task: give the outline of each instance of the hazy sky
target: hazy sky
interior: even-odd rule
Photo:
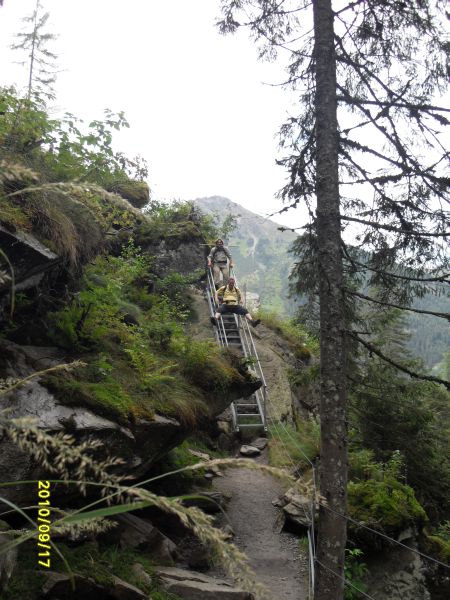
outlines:
[[[278,88],[265,84],[281,81],[284,73],[278,65],[258,62],[256,49],[244,32],[238,36],[220,36],[213,23],[220,15],[219,0],[77,0],[41,0],[44,9],[50,13],[48,32],[58,34],[59,39],[48,47],[59,56],[60,73],[56,85],[55,113],[68,111],[87,120],[102,117],[104,108],[124,112],[132,127],[116,138],[116,148],[131,156],[141,154],[149,163],[149,181],[154,198],[163,199],[191,199],[202,196],[223,195],[257,213],[266,214],[282,207],[273,195],[284,183],[285,171],[274,164],[277,151],[276,131],[289,112],[288,96]],[[32,13],[36,0],[5,0],[0,12],[0,85],[16,84],[21,88],[28,82],[26,69],[14,63],[20,56],[9,49],[16,32],[22,30],[21,18]],[[301,224],[300,214],[292,211],[276,220],[294,226]]]

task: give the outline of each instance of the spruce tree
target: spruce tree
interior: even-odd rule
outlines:
[[[26,30],[16,34],[17,42],[11,46],[11,49],[25,51],[28,55],[28,60],[21,63],[28,66],[28,74],[27,97],[29,101],[33,92],[40,93],[49,98],[54,98],[53,84],[55,83],[57,71],[55,61],[58,56],[48,49],[48,43],[56,39],[56,35],[44,31],[49,18],[49,12],[43,12],[40,0],[36,0],[34,11],[30,16],[24,17],[23,21],[26,25]]]
[[[446,56],[449,42],[443,42],[440,18],[444,11],[444,2],[432,3],[427,0],[362,0],[331,6],[331,0],[313,0],[312,5],[305,0],[222,0],[223,17],[219,24],[223,33],[234,32],[245,25],[259,44],[261,57],[288,56],[286,86],[298,92],[298,113],[281,126],[280,142],[287,154],[280,162],[288,169],[291,179],[279,195],[287,205],[280,212],[306,202],[310,214],[309,237],[314,241],[300,269],[316,266],[319,282],[321,350],[321,492],[327,501],[327,508],[321,508],[316,568],[316,600],[340,600],[343,596],[342,578],[345,549],[345,514],[346,448],[346,373],[345,346],[358,344],[382,359],[389,359],[370,342],[370,331],[352,326],[358,302],[409,308],[412,298],[437,281],[449,283],[450,268],[446,251],[449,229],[447,164],[449,153],[445,146],[442,129],[449,124],[448,110],[433,99],[446,85]],[[358,224],[357,241],[365,252],[366,261],[343,241],[342,231],[351,223]],[[377,289],[377,297],[361,294],[349,283],[345,272],[364,280],[369,289]]]

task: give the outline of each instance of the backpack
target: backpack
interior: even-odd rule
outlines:
[[[225,246],[223,246],[220,248],[219,249],[216,245],[213,250],[212,250],[210,254],[213,262],[215,261],[215,256],[218,251],[220,251],[224,252],[226,258],[228,261],[228,258],[225,252],[224,251]]]
[[[241,300],[239,299],[242,299],[242,295],[240,290],[236,285],[234,289],[237,291],[237,299],[238,305]],[[219,291],[223,290],[223,295],[225,292],[226,288],[228,284],[224,285],[217,289],[216,293],[219,294]]]

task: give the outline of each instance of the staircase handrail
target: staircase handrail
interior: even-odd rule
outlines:
[[[263,382],[262,389],[256,391],[255,395],[263,421],[263,425],[265,430],[267,429],[266,416],[266,411],[268,391],[264,374],[249,324],[247,319],[240,316],[237,320],[237,315],[235,315],[236,323],[238,327],[243,333],[240,337],[245,358],[252,356],[256,359],[256,368],[252,369],[255,375]],[[234,276],[236,288],[238,287],[238,283],[235,271],[232,267],[230,270],[230,276]],[[258,397],[262,394],[262,398]]]
[[[216,312],[216,308],[215,308],[218,304],[218,299],[211,267],[207,267],[207,297],[211,316],[214,317]],[[226,334],[226,330],[221,315],[218,321],[218,326],[215,331],[216,338],[220,346],[228,346],[228,339]]]

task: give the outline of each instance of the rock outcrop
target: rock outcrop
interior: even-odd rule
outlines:
[[[49,432],[69,432],[78,440],[99,439],[110,456],[120,457],[124,462],[120,470],[133,478],[143,477],[154,464],[189,435],[190,429],[175,419],[156,414],[152,419],[139,418],[126,426],[97,414],[86,406],[65,406],[44,386],[40,378],[36,378],[0,398],[0,410],[7,410],[8,418],[32,417],[39,427]],[[67,361],[57,348],[26,346],[21,346],[5,340],[0,340],[0,378],[21,379],[41,370]],[[0,441],[0,469],[3,481],[38,479],[41,471],[30,457],[19,449],[4,433]],[[261,385],[260,381],[235,382],[221,394],[214,397],[208,407],[210,419],[218,415],[234,400],[246,394],[250,394]],[[26,502],[34,498],[34,491],[28,486],[7,487],[5,492],[9,499]]]
[[[48,572],[46,575],[46,580],[43,586],[41,597],[50,600],[70,600],[75,597],[82,597],[86,600],[148,600],[148,595],[138,588],[114,576],[112,587],[99,584],[92,579],[78,574],[74,574],[75,594],[72,585],[72,581],[70,576],[66,574],[55,572]]]
[[[194,571],[189,571],[177,568],[166,568],[156,567],[155,570],[161,585],[167,592],[175,594],[185,600],[253,600],[253,595],[222,580],[213,578]]]

